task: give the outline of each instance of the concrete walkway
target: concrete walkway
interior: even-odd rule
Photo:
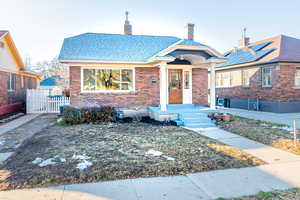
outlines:
[[[217,127],[213,127],[211,128],[187,128],[207,137],[217,140],[225,144],[235,147],[256,157],[270,164],[272,164],[288,162],[300,161],[300,156],[275,148],[246,138],[242,136],[228,132]]]
[[[292,119],[293,120],[297,120],[297,125],[300,129],[300,113],[276,113],[257,111],[250,111],[242,109],[228,108],[218,108],[216,111],[218,112],[227,113],[251,119],[267,121],[275,123],[284,124],[291,126]]]
[[[25,115],[19,118],[9,122],[3,125],[0,125],[0,135],[1,135],[18,127],[32,120],[38,116],[40,115],[38,114],[28,114],[26,115]]]

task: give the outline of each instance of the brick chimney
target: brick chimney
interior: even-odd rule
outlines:
[[[250,43],[250,38],[248,37],[246,37],[246,28],[244,28],[242,32],[242,36],[240,40],[238,40],[238,47],[241,48],[247,47]]]
[[[130,23],[128,19],[128,16],[129,12],[127,11],[125,12],[126,18],[124,26],[124,34],[127,35],[132,35],[132,25]]]
[[[190,40],[194,40],[194,24],[188,23],[186,26],[187,35],[187,39]]]

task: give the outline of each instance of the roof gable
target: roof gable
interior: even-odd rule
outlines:
[[[10,53],[4,56],[8,57],[6,56],[12,57],[8,59],[12,59],[15,64],[20,70],[24,70],[24,65],[21,57],[17,49],[11,36],[9,32],[7,31],[0,30],[0,39],[5,43],[4,48],[8,50],[9,52]],[[8,65],[7,67],[9,67]]]

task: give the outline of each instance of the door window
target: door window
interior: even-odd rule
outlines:
[[[170,84],[171,88],[176,89],[174,88],[179,89],[181,89],[181,84],[179,83],[181,83],[180,79],[180,75],[179,73],[181,72],[171,72],[171,80]]]

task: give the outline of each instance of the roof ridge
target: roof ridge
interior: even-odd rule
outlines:
[[[162,35],[149,35],[137,34],[129,35],[117,33],[101,33],[89,32],[85,32],[87,33],[83,33],[69,37],[66,38],[70,38],[77,37],[79,36],[88,34],[101,35],[116,35],[128,37],[139,36],[157,37],[168,37],[170,38],[183,39],[176,36]]]

